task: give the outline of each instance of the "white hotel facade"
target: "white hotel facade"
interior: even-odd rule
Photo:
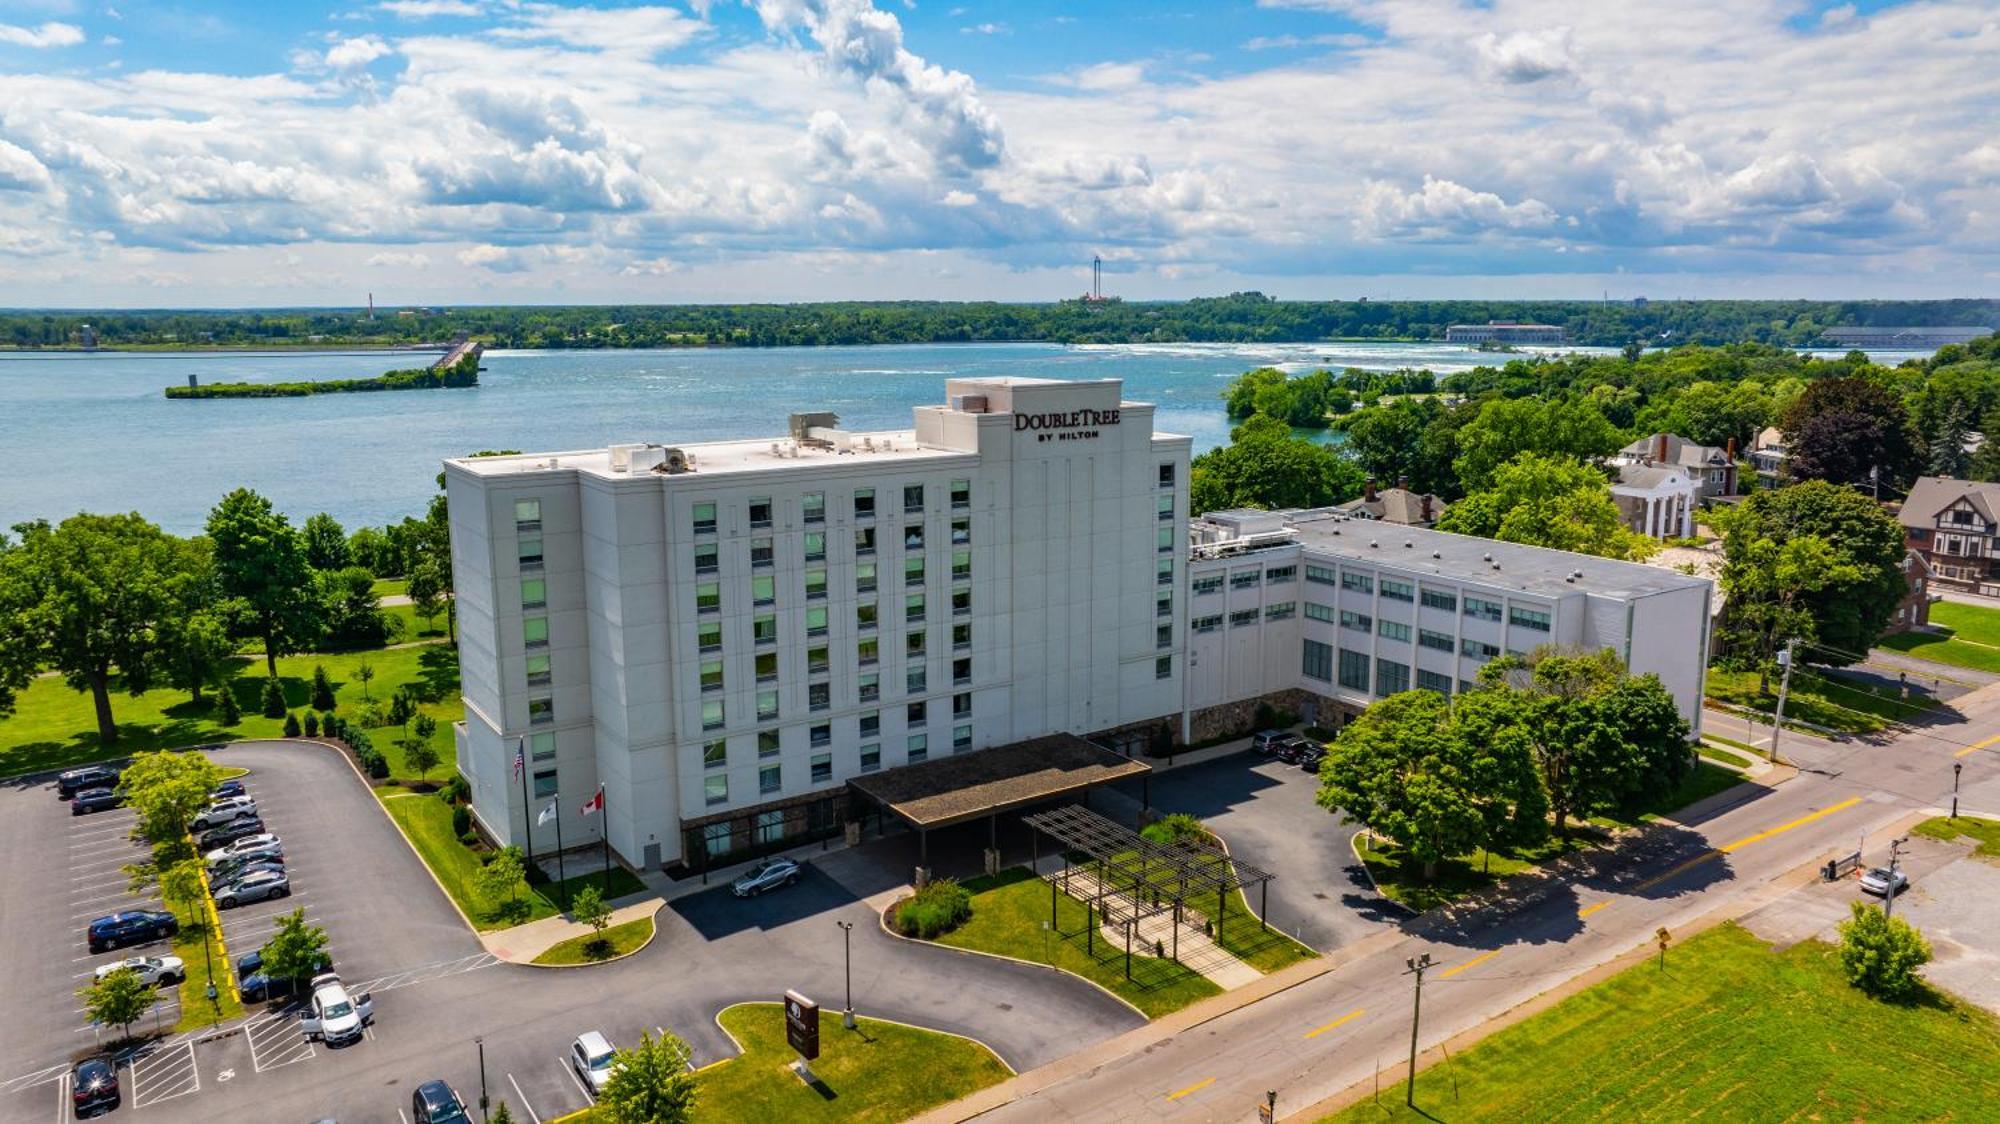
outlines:
[[[455,735],[479,822],[498,840],[553,851],[556,831],[536,814],[556,801],[564,846],[595,842],[607,828],[612,848],[634,866],[700,865],[749,849],[841,831],[848,777],[1065,731],[1124,741],[1167,724],[1182,739],[1240,723],[1262,698],[1319,708],[1323,724],[1395,689],[1469,682],[1485,657],[1549,642],[1616,649],[1636,671],[1659,671],[1692,724],[1698,723],[1710,583],[1661,569],[1345,519],[1326,513],[1222,513],[1188,524],[1189,437],[1154,433],[1152,405],[1121,401],[1119,380],[949,379],[945,404],[916,408],[912,430],[849,434],[828,414],[796,414],[785,438],[447,460],[464,716]],[[579,811],[602,784],[606,815]]]

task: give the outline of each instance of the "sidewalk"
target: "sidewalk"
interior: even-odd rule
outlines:
[[[490,953],[504,961],[525,964],[563,941],[593,935],[593,927],[571,920],[565,913],[554,916],[506,929],[479,934],[482,943]],[[609,927],[653,916],[666,902],[658,896],[651,894],[636,894],[614,901]]]

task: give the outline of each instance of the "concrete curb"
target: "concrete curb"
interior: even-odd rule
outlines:
[[[982,950],[962,948],[916,938],[910,938],[894,931],[889,921],[887,906],[878,913],[878,922],[883,932],[895,940],[956,954],[985,957],[1014,963],[1040,970],[1057,972],[1095,988],[1110,998],[1126,1007],[1148,1023],[1155,1021],[1130,1002],[1097,982],[1054,965]],[[903,900],[900,896],[889,904]]]
[[[649,925],[648,935],[640,945],[628,951],[605,959],[575,964],[556,964],[540,963],[535,959],[519,960],[503,957],[506,962],[537,969],[550,970],[560,970],[596,967],[617,962],[635,956],[646,949],[659,935],[659,927],[655,919],[659,908],[665,905],[663,901],[657,903],[655,909],[634,920],[646,920]],[[563,944],[579,937],[570,937],[559,940],[534,954],[536,958]],[[631,924],[630,920],[616,924]]]
[[[1418,916],[1420,912],[1406,904],[1387,897],[1381,890],[1362,852],[1360,841],[1364,835],[1372,835],[1371,829],[1363,827],[1353,832],[1348,839],[1349,847],[1363,871],[1372,891],[1379,900],[1411,917]]]
[[[1010,1075],[1017,1076],[1020,1072],[989,1044],[972,1036],[874,1015],[863,1015],[856,1013],[857,1022],[864,1020],[954,1038],[971,1043],[988,1052]],[[766,1000],[750,1000],[730,1004],[718,1010],[713,1017],[715,1024],[736,1048],[736,1055],[731,1058],[719,1059],[692,1071],[697,1073],[742,1057],[745,1052],[741,1043],[720,1019],[722,1014],[740,1007],[770,1007],[782,1009],[782,1004]],[[822,1014],[832,1013],[822,1007]]]

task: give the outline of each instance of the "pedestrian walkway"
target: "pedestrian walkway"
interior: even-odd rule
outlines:
[[[1133,948],[1149,952],[1164,949],[1186,967],[1197,972],[1226,991],[1260,979],[1262,974],[1221,947],[1199,926],[1189,922],[1192,911],[1179,913],[1170,907],[1140,918],[1133,931]],[[1102,895],[1113,899],[1113,913],[1139,912],[1130,896],[1100,885],[1094,873],[1085,867],[1070,867],[1065,875],[1058,875],[1067,895],[1087,902]],[[1099,934],[1115,948],[1123,946],[1126,936],[1123,924],[1100,923]],[[1240,922],[1248,925],[1252,919],[1246,915]]]
[[[529,963],[547,950],[564,941],[594,934],[594,927],[571,920],[567,915],[558,915],[501,930],[479,934],[482,944],[496,957],[514,963]],[[610,927],[653,916],[665,903],[659,895],[647,892],[614,900]]]

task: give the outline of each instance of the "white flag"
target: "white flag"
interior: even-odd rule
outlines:
[[[557,817],[558,811],[558,799],[552,799],[549,803],[539,814],[536,821],[538,826],[545,825]]]

